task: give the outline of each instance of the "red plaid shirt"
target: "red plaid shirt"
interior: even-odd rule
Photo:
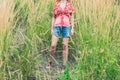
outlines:
[[[70,17],[74,12],[74,8],[72,4],[73,3],[67,2],[65,8],[63,9],[60,7],[59,2],[56,2],[53,9],[53,15],[55,18],[55,22],[54,26],[70,26],[70,22],[69,21]]]

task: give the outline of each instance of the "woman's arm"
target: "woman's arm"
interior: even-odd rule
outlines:
[[[74,33],[74,14],[71,15],[71,21],[70,19],[71,23],[71,35],[75,34]]]
[[[51,34],[53,32],[54,22],[55,24],[55,19],[56,18],[52,17],[52,23],[51,30]]]

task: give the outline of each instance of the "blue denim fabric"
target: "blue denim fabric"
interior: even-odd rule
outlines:
[[[53,34],[58,37],[60,38],[61,34],[63,39],[64,38],[70,37],[70,27],[62,26],[55,26],[53,29]]]

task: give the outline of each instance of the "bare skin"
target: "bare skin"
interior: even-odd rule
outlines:
[[[50,50],[50,58],[49,62],[53,62],[51,61],[54,60],[54,56],[57,43],[59,39],[59,38],[57,37],[53,34],[52,34],[54,26],[55,20],[54,16],[53,18],[52,16],[52,24],[51,28],[52,40]],[[67,64],[68,54],[68,44],[69,38],[63,38],[62,43],[63,47],[62,45],[63,49],[62,53],[63,55],[63,65],[66,65]],[[75,34],[74,33],[74,16],[73,14],[70,18],[71,24],[71,35]],[[61,0],[60,3],[59,3],[62,8],[64,8],[66,3],[66,0]]]

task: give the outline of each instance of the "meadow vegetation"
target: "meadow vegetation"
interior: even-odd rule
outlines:
[[[55,1],[56,0],[4,0],[0,0],[0,80],[27,80],[28,77],[32,77],[32,76],[36,77],[37,80],[120,80],[120,7],[119,3],[120,4],[119,0],[70,0],[73,2],[75,9],[75,33],[71,38],[70,36],[69,47],[69,59],[74,58],[75,61],[71,62],[70,65],[66,71],[66,72],[62,74],[57,71],[53,71],[45,69],[44,65],[46,64],[45,61],[47,62],[47,59],[44,59],[46,54],[47,55],[48,55],[51,42],[51,22],[53,5]],[[58,53],[61,48],[61,39],[58,44],[57,49]]]

